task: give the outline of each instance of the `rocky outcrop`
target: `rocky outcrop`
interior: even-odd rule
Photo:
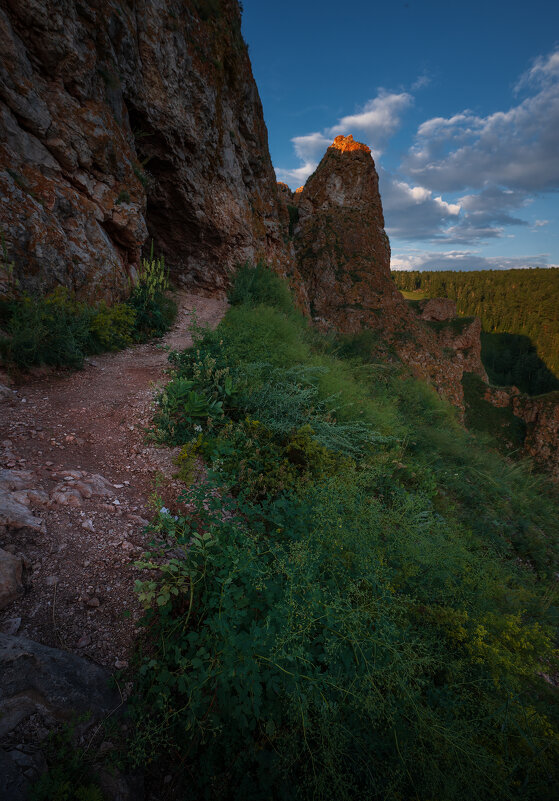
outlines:
[[[457,317],[456,302],[449,298],[432,298],[419,303],[419,307],[421,311],[421,319],[428,321],[440,322]]]
[[[86,733],[91,745],[91,728],[122,707],[122,699],[118,691],[110,687],[111,674],[103,668],[75,655],[22,638],[0,633],[0,739],[2,743],[0,750],[0,797],[8,799],[25,799],[29,797],[29,783],[36,780],[47,766],[36,741],[63,724],[74,723],[74,736],[82,747]],[[106,797],[118,798],[117,794]]]
[[[376,170],[369,147],[356,141],[350,136],[337,136],[303,190],[294,193],[291,199],[298,209],[298,220],[292,232],[297,262],[308,296],[312,317],[319,326],[353,333],[363,328],[379,329],[417,376],[430,382],[457,407],[463,409],[462,375],[465,369],[485,376],[480,357],[480,323],[474,320],[448,319],[451,311],[444,301],[435,308],[431,305],[422,321],[395,286],[390,274],[390,244],[384,228],[384,220]]]
[[[110,688],[110,674],[102,668],[80,657],[22,638],[0,633],[0,665],[2,676],[0,688],[0,737],[4,737],[31,715],[39,713],[49,719],[61,722],[71,720],[73,715],[81,715],[82,719],[79,728],[84,731],[108,713],[121,706],[121,698],[118,691]]]
[[[535,464],[549,474],[555,482],[559,482],[559,392],[547,393],[549,394],[533,397],[519,395],[512,397],[513,412],[527,424],[526,437],[524,445],[524,452],[534,460]]]
[[[338,136],[301,192],[295,194],[299,219],[294,231],[294,241],[299,269],[308,293],[312,316],[316,322],[344,331],[355,331],[365,325],[370,327],[375,314],[409,316],[402,298],[390,276],[390,245],[385,231],[376,170],[368,147],[353,141],[353,137]]]
[[[278,197],[259,97],[240,30],[240,12],[236,0],[176,2],[172,0],[140,0],[132,5],[111,0],[5,0],[0,11],[0,222],[9,255],[4,261],[3,288],[47,289],[62,283],[88,298],[115,298],[125,293],[138,265],[143,244],[150,235],[179,281],[220,289],[236,263],[262,256],[284,273],[289,273],[291,260],[278,210]]]
[[[553,392],[538,396],[529,396],[522,393],[515,387],[496,387],[488,386],[485,392],[485,399],[495,407],[508,410],[517,418],[525,424],[525,435],[523,445],[523,454],[531,458],[536,466],[548,474],[555,482],[559,482],[559,392]]]

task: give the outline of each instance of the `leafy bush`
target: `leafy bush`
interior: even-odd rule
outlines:
[[[95,312],[93,308],[78,302],[65,288],[59,288],[43,298],[26,297],[20,302],[12,302],[11,313],[7,328],[9,338],[5,341],[2,354],[6,361],[14,363],[23,368],[36,364],[59,366],[82,367],[85,352],[95,352],[96,344],[91,328]]]
[[[77,300],[68,289],[61,287],[42,297],[27,296],[22,299],[4,302],[0,308],[0,321],[8,335],[0,341],[0,356],[7,363],[24,369],[39,364],[80,368],[86,355],[124,348],[135,342],[143,342],[153,337],[163,335],[171,325],[176,315],[176,303],[166,295],[169,285],[163,259],[153,259],[153,245],[150,260],[144,259],[138,281],[127,301],[110,306],[102,301],[94,306]]]
[[[92,756],[86,755],[86,749],[75,747],[74,742],[74,731],[72,726],[65,726],[64,729],[50,734],[44,746],[44,755],[48,764],[48,770],[32,785],[29,795],[30,801],[103,801],[105,796],[102,792],[96,779]]]
[[[421,497],[402,499],[393,505],[374,500],[368,485],[374,476],[337,476],[309,488],[302,502],[289,495],[258,505],[228,501],[225,487],[203,485],[186,497],[194,512],[173,522],[176,547],[189,555],[162,563],[153,554],[141,565],[151,576],[137,587],[147,607],[145,623],[150,633],[150,652],[140,667],[134,717],[139,729],[133,749],[139,761],[154,757],[152,731],[159,731],[160,759],[186,760],[189,788],[200,798],[332,798],[411,798],[508,798],[516,786],[522,787],[521,798],[538,798],[545,790],[558,749],[549,721],[551,694],[536,676],[542,661],[553,657],[553,630],[509,609],[523,601],[516,575],[491,564],[478,540],[465,545],[455,528],[444,525]]]
[[[259,261],[255,266],[247,262],[238,268],[233,284],[228,294],[229,301],[232,305],[247,304],[264,304],[277,309],[289,315],[296,313],[287,282],[268,269],[263,261]]]
[[[135,312],[135,328],[134,337],[136,341],[143,342],[157,336],[161,336],[171,327],[176,315],[176,305],[173,300],[166,295],[169,288],[169,280],[163,257],[155,259],[153,253],[153,241],[149,259],[143,259],[137,281],[127,302]]]
[[[101,301],[95,309],[90,325],[91,334],[98,344],[100,351],[122,349],[132,344],[136,318],[134,310],[127,304],[121,303],[110,306]]]
[[[206,456],[211,468],[206,482],[190,488],[178,499],[177,513],[155,521],[154,532],[162,540],[139,565],[147,574],[137,588],[145,609],[145,656],[139,655],[132,715],[138,731],[130,750],[136,764],[151,759],[163,773],[178,765],[178,787],[201,799],[424,799],[534,800],[544,798],[559,776],[559,712],[554,689],[542,677],[556,671],[554,576],[557,566],[557,493],[519,464],[513,466],[461,428],[452,409],[429,388],[396,371],[367,365],[352,352],[348,361],[336,359],[298,317],[259,304],[249,295],[248,303],[232,308],[215,332],[196,330],[192,349],[172,356],[174,375],[159,404],[159,436]],[[220,404],[218,415],[207,413],[213,403]]]

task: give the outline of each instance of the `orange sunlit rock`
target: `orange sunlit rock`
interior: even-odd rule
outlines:
[[[351,134],[347,136],[340,135],[335,138],[333,144],[329,147],[335,148],[343,152],[362,151],[370,153],[371,149],[365,144],[355,141]]]

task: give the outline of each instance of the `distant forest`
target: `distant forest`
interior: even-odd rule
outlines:
[[[496,271],[443,271],[423,272],[393,271],[392,275],[397,287],[411,297],[449,297],[456,301],[458,314],[462,316],[477,316],[481,318],[484,334],[482,338],[482,359],[493,384],[513,384],[523,391],[538,394],[559,389],[559,268],[537,268]]]

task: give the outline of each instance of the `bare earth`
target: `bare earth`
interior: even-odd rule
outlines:
[[[200,324],[215,327],[226,311],[226,301],[181,292],[178,296],[179,312],[174,328],[163,340],[92,358],[81,372],[38,375],[17,387],[17,400],[0,404],[0,466],[23,472],[23,488],[16,496],[45,524],[46,533],[21,529],[0,533],[0,547],[25,558],[25,593],[0,613],[0,630],[13,633],[90,658],[111,669],[126,667],[135,634],[135,624],[141,612],[132,588],[140,573],[132,564],[148,545],[149,537],[142,531],[150,515],[149,497],[163,476],[169,490],[175,470],[170,449],[158,449],[145,442],[145,429],[149,424],[157,388],[164,384],[168,347],[181,350],[192,343],[187,329],[193,309]]]

